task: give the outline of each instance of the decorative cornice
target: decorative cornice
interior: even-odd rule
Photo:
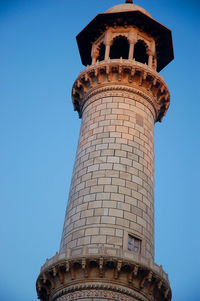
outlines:
[[[98,93],[103,89],[110,90],[117,90],[126,91],[140,95],[146,99],[153,107],[156,114],[155,121],[161,121],[163,117],[166,113],[170,103],[170,96],[168,88],[164,80],[155,70],[144,64],[137,62],[134,60],[114,59],[116,60],[110,60],[98,62],[92,66],[88,66],[79,76],[74,83],[72,91],[72,98],[74,109],[78,111],[80,118],[82,116],[84,105],[91,96]]]
[[[171,290],[168,281],[155,272],[150,266],[146,266],[136,262],[122,258],[117,257],[98,255],[100,256],[89,256],[68,258],[58,261],[42,270],[37,280],[36,288],[37,286],[38,298],[42,301],[55,300],[59,297],[72,292],[89,289],[101,289],[111,291],[115,291],[124,295],[133,297],[137,300],[144,301],[148,300],[171,301]]]

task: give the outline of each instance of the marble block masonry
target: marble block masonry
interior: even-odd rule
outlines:
[[[79,75],[72,88],[72,99],[74,108],[82,119],[80,134],[60,247],[60,251],[42,266],[36,285],[38,297],[41,301],[87,300],[92,301],[171,301],[172,294],[167,274],[154,261],[154,124],[161,121],[170,104],[170,95],[167,85],[159,73],[173,58],[173,49],[171,31],[153,19],[146,10],[130,1],[117,5],[98,15],[78,34],[77,41],[82,62],[86,67]]]

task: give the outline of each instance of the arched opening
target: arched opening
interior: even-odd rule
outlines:
[[[104,60],[105,56],[105,47],[104,43],[101,43],[99,47],[99,55],[97,59],[97,60],[101,61]]]
[[[115,38],[113,44],[110,49],[110,59],[118,59],[122,57],[124,59],[128,59],[129,53],[129,43],[126,37],[120,36],[119,36]]]
[[[135,45],[134,50],[134,56],[135,60],[144,64],[148,64],[148,57],[146,49],[147,46],[146,45],[143,41],[139,40]]]

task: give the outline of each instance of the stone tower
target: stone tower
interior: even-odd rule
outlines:
[[[154,261],[154,123],[162,120],[169,106],[170,100],[169,90],[163,78],[158,72],[166,66],[173,58],[173,52],[171,31],[153,19],[146,10],[126,0],[126,3],[112,7],[104,13],[98,15],[78,34],[77,39],[82,62],[86,67],[79,75],[73,86],[72,97],[74,108],[82,119],[80,135],[64,224],[60,250],[54,257],[46,261],[37,280],[37,290],[39,299],[43,301],[89,300],[94,301],[171,301],[171,291],[167,274]]]

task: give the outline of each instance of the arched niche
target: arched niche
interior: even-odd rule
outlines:
[[[118,59],[122,57],[124,59],[128,59],[129,55],[129,43],[128,39],[124,36],[122,36],[120,35],[115,38],[111,47],[110,48],[110,59]]]
[[[134,49],[134,58],[135,60],[144,64],[148,64],[148,60],[147,47],[146,43],[142,40],[137,40],[139,41],[135,44]]]

